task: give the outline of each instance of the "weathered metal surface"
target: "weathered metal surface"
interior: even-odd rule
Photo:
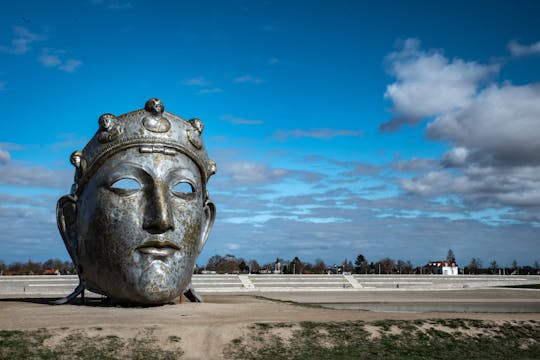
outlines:
[[[159,99],[151,99],[146,102],[145,108],[119,116],[104,114],[99,119],[99,129],[83,150],[74,152],[70,159],[76,170],[71,193],[59,199],[57,207],[57,220],[59,229],[67,249],[77,269],[82,286],[117,301],[147,304],[158,304],[168,302],[185,291],[190,291],[190,280],[196,260],[207,239],[215,218],[215,206],[208,196],[206,185],[210,176],[215,173],[216,164],[208,158],[202,139],[203,124],[199,119],[185,120],[164,110],[164,106]]]

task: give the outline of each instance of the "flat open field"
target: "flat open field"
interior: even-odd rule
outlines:
[[[204,303],[171,304],[157,307],[122,307],[103,304],[99,299],[91,299],[85,304],[55,306],[47,304],[50,298],[0,298],[0,330],[23,330],[23,333],[4,332],[6,337],[29,336],[47,349],[66,349],[73,345],[73,352],[85,358],[75,345],[79,343],[101,352],[104,342],[111,348],[149,342],[146,350],[158,358],[176,358],[181,353],[183,359],[198,359],[241,358],[253,353],[249,346],[261,347],[277,341],[278,347],[291,340],[296,331],[303,330],[304,322],[317,323],[337,323],[342,328],[361,322],[363,332],[358,336],[376,339],[384,334],[381,329],[395,335],[414,325],[421,333],[455,331],[454,324],[459,330],[456,336],[480,336],[484,333],[503,334],[503,328],[513,327],[529,329],[527,335],[515,336],[526,340],[524,349],[537,348],[540,334],[540,290],[506,289],[493,288],[438,291],[338,292],[310,293],[265,293],[263,297],[251,295],[206,295]],[[468,305],[490,306],[497,303],[506,305],[509,312],[472,312]],[[455,308],[461,312],[433,311],[440,302],[460,305]],[[410,307],[403,311],[388,311],[384,306],[399,308],[399,304],[417,307],[413,310],[426,312],[412,312]],[[329,330],[321,327],[316,338],[324,339]],[[377,311],[358,310],[363,307],[378,306],[383,306]],[[529,307],[530,312],[519,312],[521,305]],[[483,331],[478,319],[488,324]],[[0,358],[9,358],[14,354],[2,356],[0,345]],[[323,308],[312,304],[326,305],[331,308]],[[261,333],[250,341],[250,335]],[[35,329],[45,328],[38,334]],[[471,310],[481,311],[481,306]],[[407,324],[403,329],[398,324]]]

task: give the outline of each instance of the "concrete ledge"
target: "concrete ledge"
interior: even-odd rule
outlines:
[[[526,276],[484,276],[400,275],[297,275],[251,275],[245,274],[237,275],[233,274],[217,275],[194,275],[192,279],[193,286],[197,291],[206,293],[281,292],[345,292],[386,291],[461,290],[517,285],[540,284],[540,276],[536,275]],[[67,276],[0,276],[0,296],[53,295],[67,295],[78,285],[77,276],[69,275]]]

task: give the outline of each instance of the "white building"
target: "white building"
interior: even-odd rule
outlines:
[[[434,269],[436,273],[444,275],[458,275],[458,267],[456,263],[451,263],[447,261],[432,261],[428,263],[428,265],[433,271]]]

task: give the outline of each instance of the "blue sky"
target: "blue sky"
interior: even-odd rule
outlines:
[[[52,257],[69,258],[56,228],[54,211],[57,198],[68,192],[74,174],[68,156],[94,136],[99,115],[109,112],[117,115],[143,107],[147,98],[160,97],[168,110],[185,118],[200,117],[205,123],[204,137],[210,156],[217,161],[218,171],[208,186],[218,209],[217,221],[198,263],[215,254],[232,254],[265,263],[278,257],[313,261],[319,257],[332,264],[362,253],[372,262],[387,256],[420,264],[445,257],[451,247],[462,266],[477,256],[485,262],[531,264],[540,259],[540,10],[538,1],[499,2],[489,1],[385,1],[374,3],[355,1],[235,1],[159,2],[132,0],[85,0],[81,1],[11,1],[0,14],[0,101],[3,118],[0,133],[0,259],[7,261],[44,260]]]

